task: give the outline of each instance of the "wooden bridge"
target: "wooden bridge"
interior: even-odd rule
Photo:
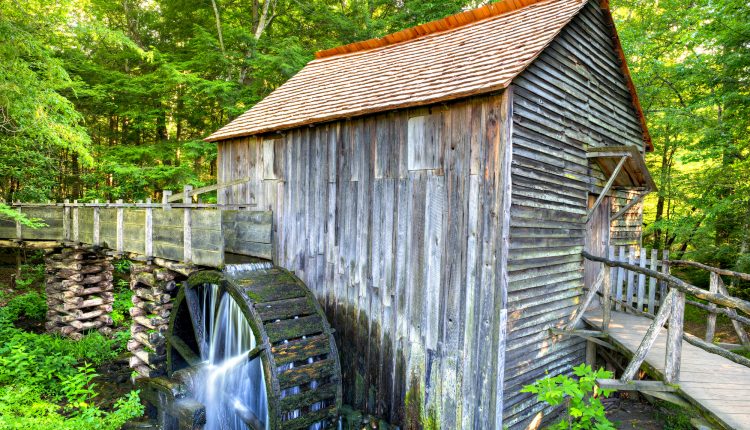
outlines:
[[[750,280],[750,275],[711,267],[689,261],[669,261],[666,253],[663,260],[658,261],[655,253],[649,260],[642,251],[639,259],[631,247],[628,258],[621,252],[618,259],[611,251],[608,259],[583,252],[584,258],[601,264],[601,269],[569,324],[563,330],[553,330],[554,334],[583,336],[589,340],[589,360],[597,347],[616,351],[630,358],[630,362],[616,370],[620,379],[598,381],[601,387],[613,389],[639,391],[661,399],[697,409],[712,426],[730,429],[750,429],[750,360],[730,351],[732,346],[750,348],[750,341],[742,325],[750,325],[750,319],[743,315],[750,315],[750,302],[730,296],[722,280],[722,275],[745,281]],[[689,284],[670,274],[669,268],[676,265],[687,265],[710,271],[711,284],[708,291]],[[683,331],[685,305],[698,307],[709,311],[705,340]],[[716,318],[719,313],[730,318],[742,345],[718,345],[714,343]],[[588,325],[588,329],[581,329],[581,321]],[[666,325],[666,334],[661,330]]]
[[[47,227],[36,229],[30,228],[17,221],[0,218],[0,246],[50,246],[56,244],[72,244],[83,243],[109,249],[115,253],[137,259],[160,259],[200,266],[223,267],[227,254],[234,254],[272,260],[273,246],[272,212],[257,211],[254,204],[219,204],[193,203],[193,197],[201,193],[232,185],[232,183],[194,190],[187,185],[182,194],[173,196],[171,192],[164,191],[161,203],[154,203],[149,200],[133,203],[96,201],[84,203],[66,201],[62,203],[13,203],[8,205],[19,211],[27,217],[41,221]]]

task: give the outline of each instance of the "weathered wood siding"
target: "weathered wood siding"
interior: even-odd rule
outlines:
[[[258,210],[273,210],[276,263],[294,271],[313,290],[334,326],[344,374],[345,401],[413,429],[418,413],[435,418],[443,429],[496,428],[502,405],[501,386],[504,334],[503,237],[503,187],[510,163],[504,119],[510,106],[506,95],[496,95],[427,108],[400,111],[292,130],[282,134],[219,143],[219,183],[249,175],[253,176],[249,185],[235,187],[219,194],[220,202],[238,202],[250,199],[258,204]]]
[[[522,387],[544,376],[546,371],[551,375],[567,372],[585,359],[585,342],[578,338],[552,338],[546,329],[564,324],[578,304],[583,284],[582,261],[588,193],[601,193],[604,178],[594,163],[588,163],[584,153],[588,145],[597,146],[631,144],[643,147],[642,131],[625,84],[604,15],[597,5],[590,3],[585,9],[514,83],[512,197],[509,267],[508,328],[505,379],[505,424],[513,428],[523,428],[533,416],[543,409],[532,395],[518,393]],[[613,238],[625,229],[632,234],[640,225],[640,214],[614,226]]]
[[[62,240],[63,236],[63,208],[48,208],[26,207],[21,209],[21,212],[30,219],[35,219],[47,225],[45,228],[35,229],[20,225],[20,237],[16,221],[6,219],[0,219],[0,238],[35,240]]]

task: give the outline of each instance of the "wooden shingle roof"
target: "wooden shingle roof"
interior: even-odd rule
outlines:
[[[208,137],[207,142],[276,131],[328,121],[395,109],[425,105],[504,89],[543,51],[586,4],[585,0],[506,0],[398,32],[383,38],[356,43],[322,51],[298,73],[249,110]]]

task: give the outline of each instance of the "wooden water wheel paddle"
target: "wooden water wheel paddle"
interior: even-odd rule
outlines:
[[[309,289],[291,272],[268,264],[269,268],[246,271],[231,276],[219,271],[204,271],[193,274],[182,287],[174,303],[168,335],[167,361],[169,374],[199,364],[200,324],[195,324],[193,316],[201,313],[196,308],[198,301],[190,298],[207,285],[217,285],[230,295],[240,307],[256,338],[257,347],[249,353],[249,360],[260,356],[267,390],[269,429],[308,429],[313,424],[322,423],[324,428],[331,426],[341,405],[342,394],[340,365],[332,330],[319,304]]]

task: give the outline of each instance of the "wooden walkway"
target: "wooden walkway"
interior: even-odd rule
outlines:
[[[708,414],[728,429],[750,429],[750,368],[740,365],[683,341],[680,379],[678,392],[688,401]],[[636,315],[613,311],[609,329],[610,340],[618,346],[632,353],[637,349],[652,320]],[[663,377],[664,372],[667,332],[664,328],[646,357],[646,363],[657,372],[659,377]],[[583,318],[589,324],[597,328],[601,328],[602,316],[601,310],[587,312]]]

